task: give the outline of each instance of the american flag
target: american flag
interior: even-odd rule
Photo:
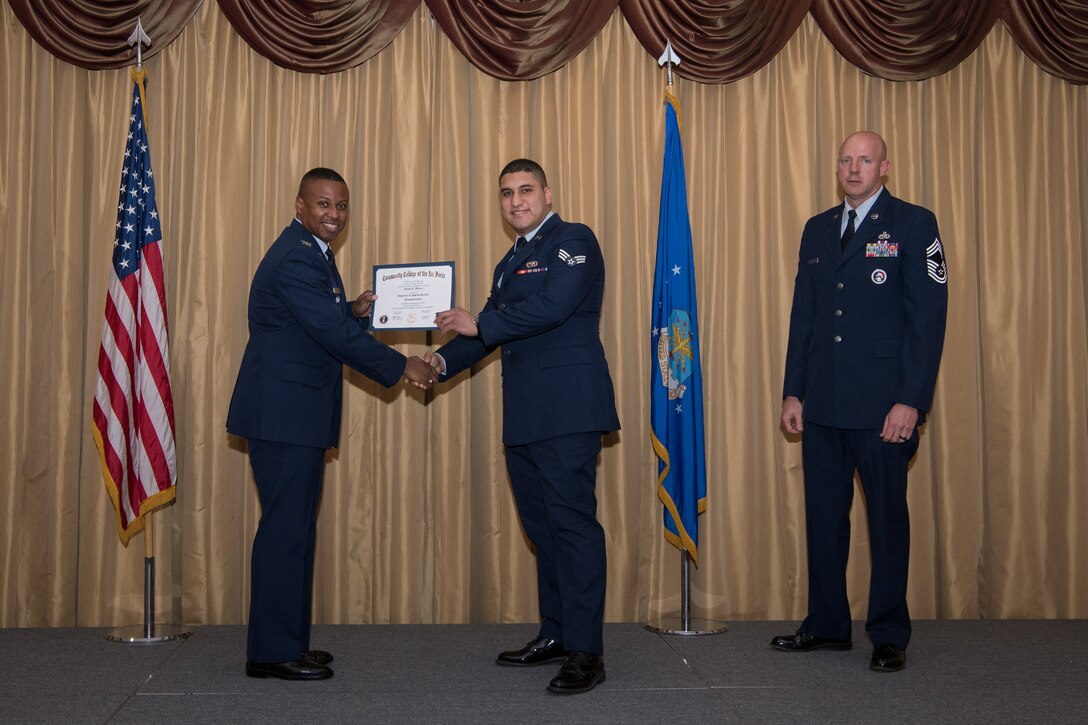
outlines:
[[[93,435],[99,451],[105,485],[116,509],[119,535],[123,544],[143,528],[142,515],[174,499],[176,477],[174,413],[169,372],[168,327],[161,245],[161,227],[154,196],[154,185],[143,106],[145,70],[134,70],[130,122],[120,186],[116,226],[97,373],[92,420]]]

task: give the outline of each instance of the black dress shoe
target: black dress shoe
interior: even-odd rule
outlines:
[[[501,652],[496,659],[497,664],[505,666],[534,666],[558,660],[567,656],[567,652],[563,648],[561,644],[554,640],[540,636],[535,639],[519,650]]]
[[[329,651],[313,649],[306,652],[303,658],[310,662],[319,665],[329,665],[334,659],[332,654]]]
[[[605,671],[603,663],[603,658],[598,655],[585,652],[570,652],[566,661],[560,669],[556,677],[552,679],[547,688],[551,693],[566,694],[575,694],[587,692],[605,680]]]
[[[320,680],[329,678],[333,676],[333,672],[329,667],[311,662],[304,658],[299,660],[279,663],[260,663],[247,661],[246,668],[246,674],[251,677],[260,678],[272,677],[287,680]]]
[[[841,640],[814,636],[799,631],[792,635],[777,636],[772,639],[771,646],[776,649],[789,652],[802,652],[823,649],[842,651],[853,649],[851,640]]]
[[[905,651],[902,649],[890,644],[879,644],[875,646],[871,659],[870,669],[875,671],[886,672],[895,672],[904,669],[905,665]]]

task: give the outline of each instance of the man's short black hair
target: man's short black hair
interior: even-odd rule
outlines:
[[[299,196],[301,196],[304,188],[311,182],[320,180],[337,182],[347,185],[344,179],[337,171],[324,167],[315,167],[304,174],[299,185]]]
[[[508,162],[503,168],[499,175],[499,179],[508,174],[520,172],[527,172],[533,175],[540,182],[542,189],[548,186],[546,175],[542,167],[536,162],[530,159],[520,158]]]

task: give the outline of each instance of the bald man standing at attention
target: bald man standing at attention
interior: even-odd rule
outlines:
[[[918,428],[924,421],[932,400],[944,339],[947,304],[947,270],[935,216],[931,211],[893,197],[882,184],[890,166],[884,139],[872,132],[858,132],[846,137],[838,153],[838,180],[845,194],[844,202],[808,220],[801,238],[786,357],[781,422],[786,432],[802,436],[809,583],[808,614],[795,634],[775,637],[770,646],[787,652],[851,649],[851,616],[846,586],[854,471],[858,472],[865,496],[872,560],[866,632],[874,647],[869,668],[888,673],[903,669],[911,628],[906,598],[909,551],[909,520],[906,495],[908,466],[919,445]]]

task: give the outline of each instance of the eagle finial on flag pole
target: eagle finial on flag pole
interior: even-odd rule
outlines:
[[[671,44],[671,40],[667,40],[666,46],[664,51],[658,60],[660,66],[667,66],[667,90],[671,93],[673,82],[673,66],[681,64],[681,59],[676,54]]]
[[[151,41],[145,32],[142,26],[142,19],[138,17],[135,29],[130,35],[127,42],[129,46],[136,46],[137,61],[136,65],[138,70],[142,70],[142,44],[150,45]]]

